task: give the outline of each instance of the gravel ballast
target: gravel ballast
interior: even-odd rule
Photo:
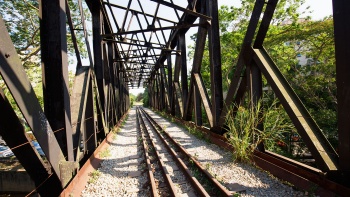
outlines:
[[[248,164],[236,163],[232,162],[232,154],[222,149],[215,145],[197,138],[189,133],[186,129],[182,128],[160,116],[150,110],[145,108],[146,111],[174,138],[187,149],[189,153],[193,156],[221,183],[229,188],[233,185],[245,190],[239,194],[242,196],[304,196],[309,194],[295,190],[289,185],[283,184],[282,182],[266,173]],[[97,178],[93,180],[91,175],[90,180],[82,192],[82,196],[150,196],[147,173],[143,173],[139,176],[133,177],[129,176],[131,172],[142,171],[143,157],[139,156],[142,151],[138,145],[139,135],[136,130],[136,109],[135,107],[130,110],[128,119],[125,124],[117,134],[109,148],[109,156],[105,158],[98,170],[100,172]]]

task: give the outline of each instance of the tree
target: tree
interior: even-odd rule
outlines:
[[[43,105],[43,99],[41,71],[40,60],[40,36],[39,13],[39,0],[0,0],[0,14],[4,21],[16,50],[20,58],[38,99],[42,107]],[[76,28],[81,28],[80,16],[78,4],[73,2],[73,0],[69,0],[68,2],[71,10],[71,16]],[[21,117],[20,111],[1,77],[0,75],[0,88],[3,89],[14,110],[19,117]],[[83,31],[75,31],[78,46],[82,57],[86,57],[87,53],[84,47]],[[67,29],[68,53],[71,57],[75,55],[71,38],[71,33],[69,29]],[[85,16],[89,17],[89,12],[84,11]],[[70,77],[70,80],[74,78]]]
[[[39,11],[39,5],[38,1],[34,0],[16,0],[12,1],[4,0],[0,2],[0,12],[7,27],[18,54],[22,60],[25,67],[36,66],[40,64],[40,60],[37,56],[40,51],[40,46],[39,17],[38,19]]]
[[[149,101],[148,88],[146,87],[143,94],[143,106],[145,107],[149,107]]]
[[[250,18],[255,2],[255,0],[241,0],[241,7],[227,6],[222,6],[219,10],[219,17],[221,53],[222,71],[224,80],[223,81],[223,88],[225,92],[228,89],[235,66],[249,22]],[[286,20],[291,20],[295,25],[301,13],[298,13],[298,9],[306,0],[281,0],[277,6],[271,26],[277,25]],[[210,75],[208,43],[206,45],[202,62],[202,76],[206,87],[210,87]],[[193,59],[194,49],[192,45],[190,55]],[[190,38],[194,39],[197,37],[193,36]],[[308,11],[307,9],[304,13]]]
[[[40,61],[40,36],[39,13],[39,4],[38,0],[0,0],[0,12],[19,56],[35,91],[40,101],[42,102],[41,72]],[[79,6],[71,0],[68,1],[72,19],[77,28],[81,25],[80,18]],[[78,46],[82,57],[86,57],[87,53],[84,47],[83,31],[75,31]],[[69,54],[72,58],[75,54],[72,42],[70,29],[67,29],[68,51]],[[88,12],[84,11],[85,16],[90,16]],[[4,89],[5,85],[1,83],[0,87]]]
[[[139,102],[143,100],[143,93],[139,93],[136,97],[136,101]]]
[[[266,39],[265,46],[280,69],[313,117],[331,142],[336,146],[337,130],[337,123],[336,114],[337,110],[336,87],[335,81],[336,79],[333,22],[333,17],[327,17],[319,21],[304,21],[298,24],[282,26],[272,26]],[[305,54],[308,58],[308,63],[302,67],[295,57],[299,54]]]
[[[135,99],[136,101],[136,96],[132,94],[129,95],[130,99],[130,106],[133,107],[134,103]]]
[[[329,139],[336,139],[337,133],[336,108],[337,109],[335,75],[335,69],[333,23],[332,17],[328,17],[320,21],[311,21],[309,16],[300,20],[300,15],[310,11],[308,7],[304,13],[298,13],[298,9],[304,2],[304,0],[281,0],[277,6],[273,19],[270,25],[268,33],[265,39],[264,46],[279,68],[285,76],[304,104]],[[223,86],[224,92],[229,88],[231,76],[234,72],[237,60],[247,28],[255,1],[256,0],[243,0],[240,7],[232,7],[222,6],[219,12],[222,69],[224,74]],[[210,87],[210,82],[209,53],[206,45],[202,62],[202,68],[201,72],[206,87]],[[309,66],[300,66],[296,57],[299,54],[306,54],[309,58]],[[272,102],[273,95],[268,98],[264,98],[264,101]],[[268,86],[266,80],[264,80],[264,87]],[[192,47],[191,57],[194,52]]]
[[[24,67],[27,68],[35,66],[40,66],[40,36],[39,13],[39,4],[38,0],[0,0],[0,12],[11,37],[13,43],[22,61]],[[79,24],[81,26],[79,9],[78,5],[71,0],[68,1],[71,12],[71,16],[76,28],[79,28]],[[83,31],[75,31],[77,38],[77,42],[82,56],[85,57],[87,56],[86,49],[82,46],[84,46]],[[67,24],[67,29],[68,51],[69,55],[71,56],[75,55],[71,38],[71,34]],[[83,13],[88,16],[87,12]]]

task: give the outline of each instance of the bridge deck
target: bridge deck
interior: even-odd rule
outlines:
[[[88,178],[77,185],[84,186],[74,189],[73,196],[122,196],[126,195],[131,196],[148,196],[149,192],[143,187],[147,184],[147,173],[145,173],[143,166],[144,160],[141,152],[139,142],[140,136],[137,131],[136,118],[136,112],[135,107],[130,110],[128,118],[117,134],[112,137],[108,147],[101,149],[98,154],[101,157],[106,156],[102,161],[98,171],[101,173],[95,173],[96,169],[92,168],[92,172],[85,171],[86,174],[90,174]],[[221,182],[225,186],[231,190],[244,190],[244,195],[251,196],[269,195],[270,196],[303,196],[304,192],[294,190],[289,186],[283,184],[276,179],[250,165],[232,162],[232,157],[231,153],[222,149],[216,145],[207,142],[192,135],[185,129],[165,119],[148,109],[146,109],[155,120],[193,156],[197,158],[205,168]],[[169,170],[170,176],[176,176],[176,172]],[[96,175],[95,179],[92,174]],[[183,196],[188,196],[184,193]]]

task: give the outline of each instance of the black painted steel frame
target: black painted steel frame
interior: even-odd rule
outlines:
[[[82,164],[86,161],[96,148],[122,116],[126,113],[130,106],[127,80],[123,74],[121,63],[113,61],[119,56],[116,43],[104,42],[101,34],[108,34],[112,32],[111,28],[108,24],[102,3],[98,1],[86,1],[92,15],[93,27],[93,54],[90,50],[82,4],[81,0],[76,2],[80,9],[81,21],[83,28],[86,46],[91,64],[83,67],[75,35],[76,30],[72,21],[70,11],[67,0],[40,0],[41,59],[43,74],[44,112],[42,109],[26,74],[5,26],[4,21],[0,18],[0,73],[23,115],[44,152],[48,162],[44,162],[31,143],[31,139],[27,136],[21,123],[4,94],[0,89],[0,134],[29,174],[36,186],[36,191],[42,196],[59,196],[63,190]],[[72,93],[69,95],[66,21],[68,23],[77,59],[77,64]]]
[[[256,0],[254,8],[225,101],[223,96],[219,26],[217,0],[188,0],[188,6],[182,7],[172,1],[150,0],[156,3],[155,13],[147,13],[144,9],[148,1],[140,0],[129,0],[126,7],[111,3],[109,0],[86,0],[92,17],[93,52],[90,51],[82,5],[82,0],[78,0],[85,40],[90,62],[90,66],[82,66],[79,50],[76,41],[74,25],[71,18],[67,0],[40,0],[41,42],[45,111],[42,110],[22,66],[2,20],[0,20],[0,73],[22,113],[48,158],[49,164],[45,164],[37,153],[24,133],[22,125],[0,89],[0,133],[35,182],[38,192],[43,196],[58,195],[71,179],[78,168],[78,163],[92,153],[98,144],[129,108],[129,87],[147,86],[150,105],[157,110],[164,110],[186,122],[194,121],[197,126],[203,125],[202,106],[205,111],[213,135],[222,134],[228,106],[240,103],[246,94],[251,96],[254,103],[262,96],[262,74],[266,78],[304,140],[316,161],[321,178],[312,179],[299,173],[305,166],[264,150],[263,143],[259,146],[255,158],[260,166],[271,167],[271,172],[285,176],[289,173],[296,174],[317,184],[324,185],[320,180],[331,180],[346,186],[346,177],[350,171],[350,127],[349,96],[350,78],[347,63],[349,59],[350,31],[350,3],[345,0],[333,0],[338,97],[339,153],[335,152],[297,96],[262,46],[278,0]],[[70,97],[68,85],[66,21],[72,34],[73,44],[78,61],[73,90]],[[188,76],[186,53],[186,32],[192,27],[198,27],[192,70]],[[206,40],[209,46],[211,87],[204,87],[201,71],[201,66]],[[159,10],[165,7],[175,12],[176,20],[158,16]],[[139,10],[131,8],[132,3],[139,5]],[[131,24],[136,24],[136,30],[131,28]],[[171,62],[175,56],[174,70]]]

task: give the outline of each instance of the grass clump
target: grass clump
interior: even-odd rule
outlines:
[[[111,156],[110,150],[108,148],[100,152],[100,154],[99,154],[101,158],[106,158],[110,156]]]
[[[101,174],[102,173],[98,170],[96,170],[94,171],[89,174],[90,178],[88,182],[90,184],[96,182],[98,178]]]
[[[189,133],[193,135],[199,139],[203,140],[209,143],[210,142],[209,138],[205,133],[190,126],[187,126],[186,128],[189,132]]]
[[[233,154],[233,160],[241,162],[250,162],[253,152],[260,143],[264,143],[266,147],[275,145],[276,143],[284,140],[286,134],[292,131],[293,127],[282,106],[278,105],[277,100],[273,101],[271,105],[264,108],[262,106],[262,102],[260,99],[255,105],[248,101],[249,105],[248,107],[242,106],[235,106],[231,107],[226,118],[226,122],[228,129],[228,131],[225,136],[234,149]]]

